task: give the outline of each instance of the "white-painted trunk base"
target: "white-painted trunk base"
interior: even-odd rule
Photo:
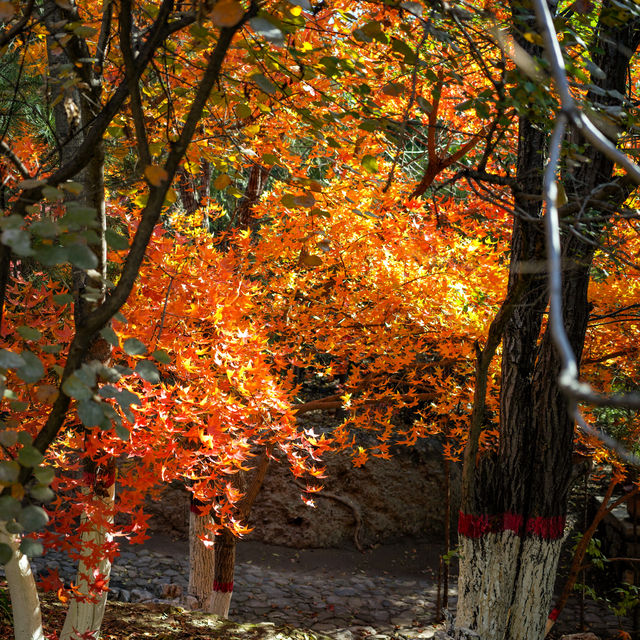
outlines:
[[[214,591],[208,599],[204,607],[204,611],[218,616],[225,619],[229,618],[228,617],[233,591],[226,592]]]
[[[0,541],[10,546],[13,551],[13,555],[10,561],[4,567],[5,574],[9,590],[14,624],[14,634],[15,640],[44,640],[40,603],[35,581],[28,558],[20,552],[19,547],[20,540],[19,536],[7,533],[4,527],[5,523],[0,521]]]
[[[188,595],[196,599],[197,604],[195,608],[206,608],[213,599],[213,588],[215,565],[215,552],[213,546],[205,546],[201,538],[213,536],[211,529],[212,520],[209,515],[199,516],[190,511],[189,530],[189,547],[190,551],[189,566],[189,576]]]
[[[554,540],[546,540],[536,537],[531,537],[524,540],[522,544],[522,551],[513,605],[509,625],[509,639],[514,640],[540,640],[544,638],[549,613],[552,601],[554,584],[561,549],[562,539]]]
[[[99,638],[100,630],[106,605],[108,592],[104,591],[98,595],[94,595],[92,602],[82,602],[75,600],[71,600],[60,636],[60,640],[75,640],[79,638],[86,639],[92,632],[95,639]],[[108,585],[112,565],[110,561],[105,555],[100,561],[97,567],[89,568],[83,560],[79,561],[76,581],[81,595],[86,596],[91,594],[90,585],[92,581],[88,579],[96,569]],[[87,549],[88,556],[95,547],[101,547],[112,540],[112,536],[106,532],[103,527],[97,527],[83,534],[82,539],[83,548]],[[108,512],[113,512],[115,493],[115,483],[107,489],[107,496],[99,498]]]
[[[462,538],[460,569],[458,584],[458,603],[455,627],[474,631],[484,640],[494,640],[501,639],[506,627],[518,564],[521,538],[512,531],[505,531],[498,533],[490,533],[478,538]]]
[[[462,538],[459,583],[459,595],[455,628],[463,637],[467,630],[485,640],[543,640],[553,592],[553,587],[562,540],[546,540],[536,537],[521,538],[513,532],[505,531],[497,534],[487,534],[479,538]]]

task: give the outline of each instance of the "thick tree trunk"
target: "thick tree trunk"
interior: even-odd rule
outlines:
[[[19,551],[20,536],[7,533],[4,527],[4,523],[0,521],[0,542],[9,545],[13,551],[13,557],[4,567],[5,574],[10,595],[14,627],[14,634],[15,640],[44,640],[41,610],[35,581],[28,557]]]
[[[464,463],[473,465],[474,481],[468,495],[464,496],[459,523],[459,533],[463,552],[459,580],[459,598],[455,632],[466,636],[468,629],[483,640],[538,640],[544,637],[566,516],[566,506],[572,467],[573,420],[568,401],[557,385],[561,364],[549,331],[541,329],[547,303],[546,262],[539,201],[519,194],[542,194],[542,176],[546,139],[543,126],[520,117],[515,207],[527,215],[514,218],[509,285],[510,293],[517,285],[524,291],[504,328],[500,413],[500,442],[498,451]],[[594,247],[567,232],[562,236],[564,325],[573,349],[579,362],[589,317],[588,286]],[[596,60],[606,78],[593,81],[624,95],[629,58],[638,45],[637,25],[614,29],[604,19],[596,33],[601,42],[593,42],[595,52],[602,48],[606,52]],[[572,174],[565,173],[563,180],[569,187],[569,198],[580,203],[598,186],[611,181],[612,163],[589,147],[584,154],[590,159]],[[518,43],[534,56],[541,52],[521,37]],[[626,195],[621,188],[607,203],[622,203]],[[597,235],[603,229],[594,224],[589,231]],[[534,29],[534,25],[517,25],[525,31]]]

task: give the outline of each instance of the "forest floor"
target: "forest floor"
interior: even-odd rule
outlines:
[[[103,640],[198,640],[213,639],[246,640],[307,640],[330,637],[334,640],[353,640],[367,636],[375,638],[427,638],[433,636],[432,614],[417,628],[396,628],[396,632],[382,631],[383,625],[360,626],[350,630],[330,629],[331,624],[316,628],[317,618],[295,616],[295,607],[282,607],[279,617],[265,622],[265,617],[278,615],[277,610],[257,616],[249,601],[238,605],[245,615],[234,614],[232,618],[242,620],[243,624],[222,621],[202,613],[189,611],[165,602],[119,602],[111,599],[107,607],[102,636]],[[313,585],[324,585],[331,592],[331,580],[346,580],[359,575],[363,581],[372,581],[385,591],[392,587],[388,597],[393,601],[382,606],[398,606],[403,596],[390,585],[416,581],[414,591],[430,583],[435,588],[440,545],[406,537],[394,543],[377,546],[362,553],[354,549],[296,549],[274,546],[248,540],[239,542],[237,553],[237,565],[260,568],[260,576],[286,576],[293,584],[299,580],[296,576],[306,576]],[[176,566],[184,564],[188,550],[186,541],[173,539],[163,535],[155,535],[141,546],[123,548],[123,553],[148,554],[152,557],[170,556]],[[55,639],[55,631],[61,629],[66,609],[53,593],[43,597],[43,617],[47,636]],[[596,611],[592,602],[589,611],[594,617],[589,625],[603,640],[615,637],[620,627],[605,611]],[[5,585],[0,582],[0,640],[12,640],[12,634]],[[554,639],[578,630],[576,611],[567,611],[553,634]],[[455,609],[455,576],[450,581],[452,595],[449,605]],[[377,609],[372,599],[363,598],[364,609]],[[253,586],[257,591],[265,588],[265,584],[260,581]],[[314,626],[314,631],[302,630],[304,626]],[[239,588],[237,595],[239,603],[243,593]],[[323,621],[334,623],[332,618]],[[343,627],[336,622],[333,626]]]

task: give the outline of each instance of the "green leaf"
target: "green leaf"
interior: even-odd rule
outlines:
[[[62,189],[74,195],[79,195],[84,190],[84,186],[80,183],[71,181],[61,184]]]
[[[58,264],[62,264],[68,261],[68,256],[66,247],[62,247],[57,245],[39,245],[34,248],[34,257],[40,262],[46,266],[53,266]]]
[[[44,367],[39,358],[29,351],[25,350],[20,354],[24,361],[24,364],[16,369],[17,375],[24,381],[28,383],[34,383],[41,379],[45,372]]]
[[[2,244],[9,246],[15,254],[22,256],[30,256],[33,252],[31,248],[31,235],[26,231],[21,229],[9,228],[10,229],[5,229],[0,237]]]
[[[284,42],[282,31],[266,18],[256,17],[249,20],[250,26],[257,34],[266,39],[266,40],[275,44],[283,44]]]
[[[18,480],[20,468],[18,463],[14,461],[2,461],[0,464],[0,483],[5,484],[13,484]]]
[[[123,346],[124,351],[129,355],[133,356],[138,355],[144,355],[147,350],[145,345],[139,340],[135,338],[129,338],[124,341]]]
[[[376,157],[367,154],[361,159],[361,164],[366,171],[370,173],[374,174],[378,172],[378,166]]]
[[[55,354],[60,353],[63,347],[59,344],[53,344],[51,345],[42,345],[41,348],[43,352]]]
[[[163,364],[170,364],[171,358],[165,349],[159,349],[154,351],[151,355],[154,359]]]
[[[33,445],[27,444],[29,445],[24,445],[18,454],[18,460],[21,465],[25,467],[37,467],[43,462],[44,458],[41,452],[36,449]]]
[[[59,219],[58,224],[69,227],[96,227],[98,226],[96,209],[76,203],[68,203],[66,206],[67,212]]]
[[[49,522],[49,518],[45,510],[40,507],[33,505],[28,505],[22,509],[18,521],[24,528],[28,532],[32,532],[41,529]]]
[[[455,105],[454,104],[454,109],[457,111],[465,111],[470,109],[473,108],[473,100],[469,99]]]
[[[4,349],[0,349],[0,368],[6,369],[20,367],[25,365],[25,361],[21,355],[16,354],[10,350]]]
[[[151,361],[147,360],[140,360],[136,365],[134,371],[141,377],[148,382],[155,384],[160,382],[160,375],[157,368]]]
[[[105,233],[105,237],[108,245],[111,249],[118,251],[128,249],[129,245],[129,242],[127,238],[117,233],[111,229],[107,229]]]
[[[18,432],[14,430],[0,430],[0,444],[6,447],[11,447],[15,445],[18,441]]]
[[[53,468],[49,466],[34,468],[34,475],[40,484],[49,485],[54,480],[55,476],[55,472]]]
[[[0,543],[0,565],[5,565],[10,562],[13,557],[13,552],[12,548],[8,545],[4,543]]]
[[[76,373],[74,373],[66,379],[62,385],[62,391],[68,396],[76,399],[77,400],[89,400],[93,395],[92,389],[80,379]]]
[[[80,269],[94,269],[98,267],[98,259],[91,249],[87,245],[78,243],[67,246],[66,249],[69,261]]]
[[[30,226],[30,229],[32,234],[41,238],[52,238],[56,237],[59,231],[59,228],[57,224],[51,220],[45,219],[33,222]]]
[[[67,293],[65,294],[57,294],[53,295],[53,300],[58,304],[67,304],[73,302],[73,297],[71,294]]]
[[[120,439],[124,441],[128,441],[130,436],[129,430],[120,423],[116,423],[114,426],[116,434]]]
[[[244,119],[249,118],[252,114],[252,110],[247,104],[243,103],[239,103],[234,108],[237,118]]]
[[[29,404],[29,403],[25,401],[13,400],[10,403],[11,410],[15,412],[20,412],[24,411],[28,408]]]
[[[19,548],[22,553],[28,557],[40,556],[44,553],[43,545],[39,542],[30,538],[24,538],[20,543]]]
[[[307,208],[312,208],[315,204],[315,198],[311,193],[307,193],[300,196],[295,196],[293,200],[294,206],[298,207]]]
[[[37,484],[29,489],[29,493],[31,497],[40,502],[48,502],[52,500],[55,496],[54,492],[47,486],[42,484]]]
[[[98,426],[104,421],[104,412],[101,404],[90,399],[79,401],[77,408],[78,416],[83,424],[88,427]]]
[[[14,534],[20,534],[24,532],[24,527],[20,524],[14,520],[15,521],[10,521],[6,523],[5,528],[7,533]]]
[[[80,25],[73,28],[73,31],[76,36],[80,38],[86,38],[94,36],[97,33],[96,29],[87,25]]]
[[[0,496],[0,519],[7,521],[12,519],[16,519],[19,515],[21,510],[21,505],[20,501],[10,495]]]
[[[100,332],[100,334],[107,342],[113,346],[117,347],[119,344],[119,340],[117,335],[111,326],[105,326]]]
[[[51,201],[60,201],[64,199],[64,193],[60,190],[54,187],[48,185],[42,188],[42,192],[43,196],[47,199]]]
[[[253,82],[265,93],[269,95],[274,95],[277,91],[277,87],[264,75],[259,73],[255,73],[250,77]]]
[[[32,327],[22,325],[17,328],[17,331],[22,338],[26,340],[32,341],[36,341],[40,339],[42,335],[40,331]]]

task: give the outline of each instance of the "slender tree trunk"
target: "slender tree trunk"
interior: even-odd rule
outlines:
[[[0,521],[0,542],[8,544],[13,551],[13,557],[4,567],[5,574],[10,595],[14,626],[14,634],[15,640],[44,640],[40,604],[35,581],[28,558],[19,550],[20,536],[8,533],[4,527],[5,523]]]
[[[108,514],[106,525],[97,525],[92,523],[88,529],[81,534],[81,547],[83,555],[79,561],[76,581],[79,595],[89,599],[85,600],[72,599],[60,635],[60,640],[75,640],[86,637],[87,633],[92,633],[94,638],[98,638],[107,601],[108,585],[111,569],[111,562],[103,550],[112,540],[110,526],[113,522],[115,494],[115,462],[112,460],[107,468],[96,469],[94,464],[86,466],[94,469],[84,473],[88,485],[86,492],[91,495],[92,511],[103,514]],[[102,551],[102,556],[97,565],[86,560],[98,549]],[[96,593],[92,585],[97,579],[103,582],[102,590]],[[83,515],[82,520],[83,524],[87,522],[87,516]]]
[[[225,527],[223,531],[216,536],[215,545],[215,567],[212,598],[208,606],[205,611],[219,616],[226,619],[228,615],[233,592],[235,562],[236,540],[236,536]]]
[[[189,596],[195,598],[196,606],[208,612],[227,619],[233,592],[235,561],[235,554],[237,539],[231,530],[225,527],[215,535],[214,548],[206,548],[199,536],[211,533],[212,516],[202,514],[201,505],[192,498],[189,530],[190,549]],[[267,446],[258,460],[253,476],[248,484],[245,471],[235,475],[235,483],[244,495],[237,507],[238,519],[246,519],[263,483],[269,463],[271,448]]]
[[[212,585],[215,568],[215,550],[212,542],[211,546],[205,545],[201,537],[213,537],[213,521],[210,514],[203,515],[200,504],[192,498],[190,510],[189,529],[189,549],[190,553],[189,560],[190,565],[188,592],[188,596],[195,598],[195,608],[201,608],[206,611],[210,608],[213,598]]]

